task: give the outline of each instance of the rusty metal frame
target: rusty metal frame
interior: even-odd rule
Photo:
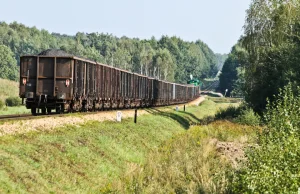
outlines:
[[[53,67],[54,71],[53,74],[54,72],[53,77],[54,77],[53,80],[54,80],[53,87],[53,96],[56,96],[56,73],[57,63],[57,59],[58,58],[54,57],[54,69]]]

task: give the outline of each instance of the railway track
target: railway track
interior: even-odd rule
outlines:
[[[6,115],[0,116],[0,137],[5,135],[9,135],[22,134],[32,131],[41,132],[46,131],[50,131],[68,125],[81,126],[79,125],[83,124],[88,121],[95,121],[100,122],[107,121],[111,121],[116,122],[117,110],[107,110],[103,111],[78,113],[55,114],[45,115],[39,114],[36,116],[32,116],[28,114]],[[167,112],[175,111],[177,106],[180,110],[184,110],[185,105],[187,107],[195,105],[198,106],[206,97],[202,96],[188,103],[179,104],[170,106],[162,107],[153,107],[149,109],[142,109],[142,108],[137,111],[137,116],[149,114],[153,114],[154,109],[158,109],[162,111]],[[130,118],[134,118],[136,111],[133,109],[117,109],[122,111],[122,119]]]
[[[48,115],[38,114],[34,116],[31,114],[15,114],[13,115],[0,115],[0,121],[5,121],[22,120],[33,119],[45,117],[61,117],[67,114],[52,114]]]
[[[119,110],[121,111],[124,110],[136,109],[134,108],[125,109],[119,108],[121,109],[109,109],[100,111],[84,112],[66,113],[61,114],[53,113],[47,114],[37,113],[37,115],[27,114],[22,114],[4,115],[0,115],[0,122],[3,121],[26,120],[29,119],[43,118],[50,117],[62,117],[78,113],[87,114],[96,114],[102,112],[109,112]],[[166,105],[166,107],[170,106],[172,107],[179,106],[183,106],[188,104],[192,104],[197,105],[204,100],[204,97],[200,97],[198,98],[193,100],[193,101],[185,103],[169,105]],[[151,107],[154,108],[165,107],[163,106],[154,106],[156,107]],[[143,108],[136,108],[139,109],[145,109]]]
[[[68,113],[58,114],[54,113],[48,114],[45,115],[45,114],[38,113],[37,115],[27,114],[23,114],[5,115],[0,115],[0,122],[3,121],[7,121],[22,120],[35,119],[39,118],[54,117],[63,117],[72,114],[76,114],[74,113]],[[75,113],[92,114],[96,114],[102,112],[109,112],[117,110],[128,110],[133,109],[135,108],[131,108],[127,109],[114,109],[101,111],[85,112],[77,112]],[[174,106],[183,105],[187,103],[185,103],[183,104],[171,105]],[[162,107],[164,106],[156,106],[156,108]],[[138,109],[140,109],[139,107]],[[142,107],[141,109],[143,109]]]
[[[108,112],[120,110],[120,111],[125,110],[133,110],[136,108],[121,109],[122,108],[118,109],[111,109],[95,111],[87,112],[82,112],[66,113],[68,112],[62,113],[53,113],[47,114],[37,113],[36,115],[28,114],[23,114],[5,115],[0,115],[0,122],[3,121],[10,121],[25,120],[36,119],[40,118],[53,117],[63,117],[65,116],[74,114],[79,113],[86,115],[89,114],[96,114],[102,112]],[[162,106],[156,106],[157,108],[160,107],[164,107]],[[144,109],[142,108],[137,108],[140,109]]]
[[[26,118],[32,116],[31,114],[16,114],[12,115],[0,115],[0,120],[11,120],[15,119]]]

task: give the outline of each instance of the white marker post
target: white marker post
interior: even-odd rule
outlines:
[[[121,111],[117,111],[117,117],[116,118],[117,122],[121,122],[122,118],[122,112]]]
[[[176,111],[180,110],[179,109],[177,105],[176,107]]]

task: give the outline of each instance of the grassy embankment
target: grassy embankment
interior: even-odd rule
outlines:
[[[0,102],[1,100],[4,104],[7,97],[18,97],[19,95],[19,83],[14,81],[3,79],[0,78]],[[4,106],[2,109],[0,107],[0,115],[17,114],[29,113],[31,111],[27,109],[26,108],[25,106],[9,107]]]
[[[62,127],[51,132],[36,133],[37,132],[14,136],[0,136],[0,193],[15,192],[46,193],[52,192],[57,193],[65,192],[76,193],[88,192],[93,193],[97,192],[138,193],[142,192],[153,193],[163,193],[187,191],[196,192],[204,191],[209,192],[225,191],[227,183],[226,173],[232,168],[230,160],[216,150],[216,142],[233,141],[240,143],[248,143],[253,141],[254,128],[238,125],[225,121],[213,123],[206,126],[190,126],[191,123],[199,123],[204,116],[213,115],[219,108],[228,106],[228,104],[216,103],[207,100],[199,107],[189,107],[186,112],[179,112],[163,109],[150,109],[151,114],[140,116],[136,125],[129,119],[123,120],[122,123],[89,121],[83,125]]]
[[[240,103],[244,100],[241,98],[227,98],[221,97],[223,98],[217,97],[207,97],[206,99],[210,100],[216,103]]]

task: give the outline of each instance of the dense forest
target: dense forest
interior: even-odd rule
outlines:
[[[268,99],[273,102],[274,96],[278,94],[280,89],[291,82],[293,88],[299,86],[300,80],[300,3],[297,1],[286,0],[282,1],[268,0],[253,0],[250,7],[247,11],[246,22],[244,28],[244,34],[241,38],[238,44],[234,46],[225,63],[220,78],[220,89],[223,93],[227,87],[234,95],[238,94],[244,96],[246,100],[256,111],[260,112],[264,110]]]
[[[142,40],[135,38],[131,39],[124,36],[120,38],[114,36],[110,34],[96,33],[85,33],[79,32],[74,36],[55,33],[50,34],[47,30],[40,30],[35,27],[27,27],[16,22],[9,24],[1,21],[0,26],[0,77],[14,80],[18,80],[16,64],[17,66],[20,56],[26,54],[37,54],[44,50],[51,48],[57,49],[61,49],[75,55],[93,60],[133,72],[138,73],[157,78],[180,83],[185,83],[189,78],[190,74],[199,79],[210,77],[214,77],[221,68],[225,59],[226,55],[216,54],[202,41],[188,42],[176,37],[163,36],[158,41],[154,37],[149,40]]]
[[[299,193],[300,183],[300,169],[299,165],[300,147],[300,86],[300,1],[292,0],[252,0],[249,8],[247,12],[244,28],[244,33],[237,44],[233,46],[232,50],[224,64],[220,78],[219,91],[224,92],[227,88],[229,91],[228,95],[239,96],[243,96],[246,102],[244,106],[249,109],[240,114],[244,114],[244,119],[249,121],[257,116],[253,110],[261,116],[261,124],[265,126],[259,131],[257,139],[257,149],[250,149],[246,152],[247,162],[245,162],[243,167],[236,172],[234,181],[231,179],[233,191],[237,193]]]

